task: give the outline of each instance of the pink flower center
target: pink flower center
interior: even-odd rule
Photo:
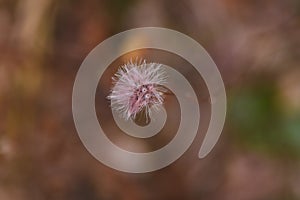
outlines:
[[[152,104],[157,104],[161,102],[158,98],[160,94],[159,93],[155,88],[156,87],[152,84],[146,84],[138,87],[134,92],[131,98],[129,103],[130,107],[129,111],[131,115],[135,115],[144,108],[144,107],[154,105]]]

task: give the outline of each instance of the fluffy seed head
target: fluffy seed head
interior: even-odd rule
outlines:
[[[163,94],[164,90],[161,86],[165,83],[166,79],[165,73],[161,67],[161,64],[155,63],[146,63],[146,60],[133,62],[131,61],[124,65],[120,67],[113,78],[112,78],[115,84],[111,91],[110,95],[108,97],[111,101],[112,110],[113,109],[120,113],[122,117],[128,120],[130,117],[135,118],[137,114],[144,109],[145,109],[147,115],[151,113],[151,108],[157,108],[158,106],[163,104]]]

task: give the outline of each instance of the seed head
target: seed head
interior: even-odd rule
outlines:
[[[135,118],[137,114],[145,108],[146,115],[150,114],[152,108],[158,108],[158,106],[163,104],[163,94],[164,90],[162,86],[166,82],[166,77],[165,73],[161,67],[161,64],[155,63],[146,63],[146,60],[132,62],[132,60],[124,65],[120,67],[112,79],[113,79],[114,85],[109,96],[108,97],[111,101],[112,110],[113,109],[120,113],[123,118],[127,120],[131,117]]]

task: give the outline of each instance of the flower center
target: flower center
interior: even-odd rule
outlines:
[[[130,107],[129,111],[133,114],[137,114],[139,112],[144,108],[148,109],[150,106],[155,104],[160,103],[160,102],[157,97],[160,95],[153,84],[146,84],[139,86],[134,92],[129,103]]]

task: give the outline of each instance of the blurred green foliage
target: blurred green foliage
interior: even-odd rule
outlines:
[[[282,158],[289,157],[297,158],[300,154],[300,112],[296,112],[292,114],[287,114],[283,109],[283,105],[279,105],[277,91],[273,83],[268,82],[268,83],[260,81],[252,85],[243,87],[243,89],[234,92],[230,98],[229,103],[228,121],[233,128],[233,135],[236,142],[248,148],[272,154]]]

